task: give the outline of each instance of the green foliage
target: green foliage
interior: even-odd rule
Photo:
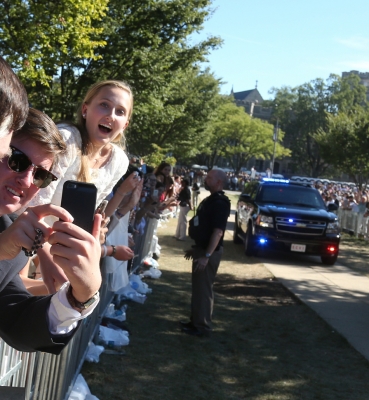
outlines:
[[[336,75],[331,75],[326,81],[318,79],[294,88],[272,89],[276,96],[272,104],[275,109],[274,118],[279,120],[280,124],[286,133],[285,144],[292,152],[292,162],[297,166],[297,171],[309,176],[317,177],[325,174],[331,167],[327,158],[322,156],[320,143],[315,139],[317,133],[327,130],[328,115],[334,115],[340,112],[347,112],[353,109],[356,105],[365,103],[365,87],[361,85],[358,77],[351,75],[342,79]]]
[[[156,167],[162,162],[164,162],[168,163],[173,166],[176,164],[177,160],[173,157],[168,155],[167,149],[163,148],[160,147],[155,144],[152,144],[152,152],[151,152],[145,156],[143,158],[147,164],[151,166]]]
[[[369,120],[368,109],[361,106],[357,106],[348,113],[342,111],[335,115],[327,115],[327,126],[325,130],[321,130],[313,137],[319,144],[324,159],[331,164],[338,170],[343,171],[348,174],[356,183],[361,184],[368,181],[369,175],[369,161],[368,157],[369,139]]]
[[[259,119],[252,118],[246,113],[242,107],[237,107],[230,99],[221,105],[208,128],[208,134],[209,140],[207,144],[207,153],[210,159],[209,166],[215,165],[220,156],[225,157],[229,160],[233,169],[237,172],[253,157],[264,159],[272,155],[274,146],[273,137],[274,126],[273,125]],[[279,157],[287,156],[291,153],[281,145],[283,139],[284,133],[280,131],[275,153]]]
[[[77,1],[69,0],[61,0],[57,2],[53,2],[46,0],[29,1],[17,0],[5,0],[0,3],[0,48],[1,54],[5,55],[8,61],[18,73],[26,86],[33,87],[39,84],[45,87],[49,87],[55,77],[59,75],[59,69],[69,65],[77,68],[79,63],[86,59],[93,59],[98,58],[94,51],[100,46],[104,46],[105,42],[102,38],[96,39],[103,33],[103,27],[93,27],[94,22],[101,21],[106,12],[108,0],[96,0],[92,1],[82,0]]]
[[[205,19],[211,15],[211,0],[83,0],[62,0],[56,3],[43,0],[25,2],[21,0],[5,0],[0,5],[0,51],[18,72],[26,86],[32,105],[44,111],[56,120],[65,119],[73,120],[77,106],[88,88],[97,81],[105,79],[117,79],[126,81],[132,86],[135,99],[134,115],[128,134],[129,149],[135,153],[148,156],[152,153],[154,158],[171,152],[174,157],[185,159],[195,155],[204,141],[204,128],[219,100],[219,83],[209,71],[200,71],[197,65],[206,59],[207,54],[221,44],[220,38],[210,37],[198,43],[191,43],[188,38],[190,34],[200,30]]]
[[[202,145],[205,141],[205,127],[220,100],[219,91],[219,83],[208,71],[200,72],[195,68],[187,71],[179,71],[173,75],[171,80],[153,93],[146,92],[138,96],[140,100],[136,106],[129,137],[130,148],[137,152],[149,154],[154,145],[164,149],[168,152],[172,153],[175,158],[182,161],[191,157],[200,151]]]

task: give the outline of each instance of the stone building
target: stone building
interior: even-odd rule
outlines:
[[[237,106],[242,106],[249,115],[263,120],[269,121],[271,116],[272,112],[271,108],[267,108],[262,106],[264,101],[262,97],[257,88],[253,89],[240,92],[234,92],[232,88],[231,94],[234,98]]]

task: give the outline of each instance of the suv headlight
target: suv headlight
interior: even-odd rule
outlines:
[[[339,233],[340,231],[340,226],[338,220],[337,220],[333,222],[329,222],[327,226],[326,233]]]
[[[273,228],[273,217],[264,215],[260,215],[257,217],[256,224],[262,227],[271,228]]]

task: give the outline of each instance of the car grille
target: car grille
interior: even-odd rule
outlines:
[[[291,219],[294,220],[290,222],[291,218],[280,217],[276,217],[276,225],[277,231],[281,232],[297,234],[304,235],[323,235],[326,227],[326,222],[322,221],[307,220],[301,219]]]

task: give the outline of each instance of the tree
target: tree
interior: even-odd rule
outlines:
[[[87,59],[93,60],[99,58],[96,49],[106,44],[104,38],[99,36],[104,32],[102,26],[93,26],[97,21],[101,22],[107,10],[108,0],[81,0],[77,1],[63,0],[56,2],[45,0],[31,0],[27,1],[17,0],[5,0],[0,3],[0,52],[12,66],[24,83],[30,96],[31,102],[37,107],[53,115],[55,110],[59,110],[54,114],[61,115],[61,109],[68,106],[68,93],[64,85],[64,71],[75,71],[76,75],[82,69]]]
[[[272,103],[275,109],[274,118],[278,118],[282,127],[286,131],[285,144],[292,152],[292,161],[295,165],[297,170],[306,175],[316,177],[324,175],[331,167],[326,158],[322,157],[320,145],[315,139],[317,132],[325,131],[327,127],[327,121],[328,115],[334,115],[341,110],[348,110],[365,101],[365,87],[360,84],[360,79],[356,76],[350,76],[342,78],[336,75],[332,75],[325,81],[318,79],[294,88],[273,89],[275,97]]]
[[[192,157],[201,150],[202,144],[206,141],[205,134],[205,126],[216,109],[220,100],[219,91],[219,81],[208,71],[201,72],[196,68],[188,68],[183,71],[177,71],[169,82],[153,93],[146,93],[146,98],[139,97],[140,101],[136,106],[131,128],[128,138],[130,151],[144,155],[150,154],[156,149],[160,148],[162,152],[169,153],[178,160],[183,161]]]
[[[196,63],[203,61],[208,53],[220,44],[220,39],[211,37],[193,46],[188,39],[190,34],[202,28],[202,22],[211,15],[211,0],[99,0],[81,1],[63,0],[56,3],[43,0],[25,2],[21,0],[6,0],[0,4],[0,31],[2,42],[0,49],[22,78],[29,93],[32,104],[48,113],[55,119],[73,119],[76,108],[87,88],[97,81],[104,79],[119,79],[127,81],[132,86],[138,101],[145,101],[147,94],[155,95],[158,90],[160,95],[163,87],[175,76],[177,71],[185,71],[194,67]]]
[[[264,121],[249,116],[242,107],[238,107],[233,102],[229,101],[220,106],[208,130],[210,139],[208,145],[209,166],[211,169],[220,156],[226,157],[229,161],[236,174],[253,157],[264,159],[272,155],[274,146],[273,137],[274,126]],[[283,139],[284,133],[280,131],[276,148],[276,155],[279,157],[287,156],[291,153],[281,145]]]
[[[326,161],[330,163],[338,170],[347,173],[354,182],[360,185],[368,181],[369,175],[369,162],[367,149],[369,148],[369,119],[367,107],[357,106],[348,112],[340,112],[336,115],[327,115],[327,126],[325,130],[320,130],[314,137],[321,149],[322,155]]]
[[[135,99],[134,116],[128,133],[130,150],[143,155],[154,154],[161,156],[170,153],[182,159],[197,154],[197,146],[201,144],[205,125],[210,115],[216,107],[220,83],[207,71],[200,71],[197,65],[204,60],[209,52],[221,43],[220,39],[212,37],[193,45],[189,40],[189,35],[201,29],[204,20],[211,15],[211,0],[104,0],[80,1],[62,0],[55,4],[45,0],[23,2],[22,0],[6,0],[0,4],[0,36],[3,41],[0,45],[2,52],[23,79],[33,106],[42,110],[57,120],[64,119],[73,120],[76,109],[88,87],[97,81],[105,79],[125,80],[132,86]]]

